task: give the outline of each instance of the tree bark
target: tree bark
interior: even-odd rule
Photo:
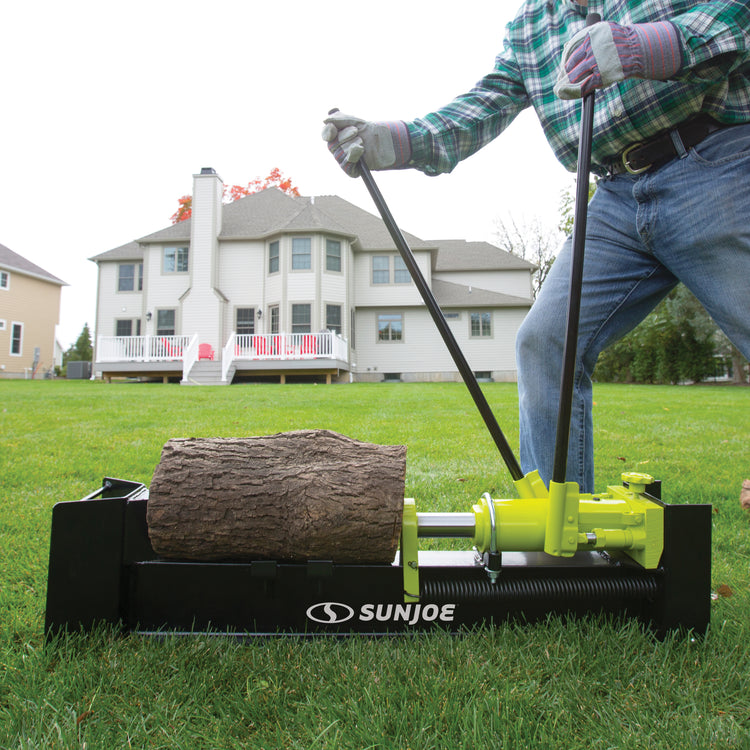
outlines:
[[[740,503],[742,508],[746,510],[750,510],[750,479],[743,480],[740,496]]]
[[[327,430],[303,430],[262,437],[171,439],[166,443],[152,479],[147,510],[147,522],[152,546],[159,556],[182,559],[239,561],[262,559],[295,560],[325,559],[343,563],[391,563],[400,539],[405,479],[406,446],[385,446],[360,442]]]

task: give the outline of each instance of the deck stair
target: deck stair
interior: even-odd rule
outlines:
[[[222,382],[221,373],[222,364],[220,360],[198,360],[191,369],[186,381],[181,381],[181,385],[228,385],[231,381],[231,377]]]

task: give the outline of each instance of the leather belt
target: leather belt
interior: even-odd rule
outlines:
[[[619,158],[607,165],[609,175],[615,175],[624,173],[639,174],[660,166],[684,153],[679,148],[680,142],[686,151],[697,145],[710,134],[726,126],[709,117],[704,116],[689,120],[648,140],[633,144],[624,150]]]

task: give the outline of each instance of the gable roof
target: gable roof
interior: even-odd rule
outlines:
[[[276,188],[268,188],[244,197],[222,206],[222,221],[219,240],[259,239],[283,232],[327,231],[353,237],[352,231],[339,224],[336,220],[319,210],[315,203],[315,199],[291,196]],[[138,242],[145,244],[169,241],[190,241],[192,219],[188,219],[140,238]]]
[[[355,234],[362,249],[375,250],[394,250],[394,244],[387,229],[385,224],[380,217],[374,215],[337,196],[320,196],[315,198],[315,205],[341,225],[351,228],[348,233]],[[402,231],[403,236],[412,249],[434,249],[436,245],[432,242],[427,242],[408,232]]]
[[[0,268],[29,276],[63,286],[68,286],[68,284],[0,243]]]
[[[381,218],[337,196],[291,196],[276,188],[268,188],[223,205],[220,241],[259,239],[283,233],[325,232],[349,238],[359,250],[393,252],[395,247],[385,224]],[[532,264],[486,242],[468,242],[464,240],[448,240],[426,241],[410,233],[402,231],[403,236],[413,251],[431,251],[434,271],[485,270],[529,270],[535,268]],[[139,259],[143,257],[142,245],[167,242],[190,242],[192,219],[187,219],[90,258],[94,262]]]
[[[433,243],[439,248],[433,268],[436,272],[472,270],[530,270],[536,268],[533,264],[498,247],[488,242],[478,241],[454,240],[437,240]]]
[[[125,260],[142,260],[144,255],[143,248],[136,240],[128,243],[90,258],[88,259],[94,261],[103,260],[116,261]]]
[[[259,239],[286,232],[326,232],[347,237],[365,250],[394,249],[393,241],[381,219],[337,196],[299,197],[291,196],[276,188],[268,188],[224,205],[222,209],[222,225],[219,240]],[[191,218],[89,258],[94,262],[139,259],[143,257],[143,244],[166,242],[189,242],[191,234]],[[427,243],[414,235],[404,232],[404,237],[413,249],[434,249],[435,243]]]
[[[242,198],[224,206],[221,232],[218,239],[259,239],[284,232],[318,232],[325,231],[352,237],[354,232],[320,210],[315,198],[297,197],[291,196],[276,188],[269,188]]]
[[[442,280],[432,277],[432,291],[441,308],[458,307],[466,308],[477,307],[518,307],[531,308],[532,300],[487,290],[472,286],[471,287]]]

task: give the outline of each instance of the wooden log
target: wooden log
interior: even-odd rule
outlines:
[[[303,430],[261,437],[170,439],[165,445],[151,482],[147,513],[149,535],[155,552],[162,557],[207,561],[214,560],[239,561],[262,559],[295,560],[325,559],[343,563],[392,563],[399,543],[404,497],[406,447],[366,444],[327,430]]]
[[[742,484],[740,496],[740,504],[742,508],[746,510],[750,510],[750,479],[745,479]]]

